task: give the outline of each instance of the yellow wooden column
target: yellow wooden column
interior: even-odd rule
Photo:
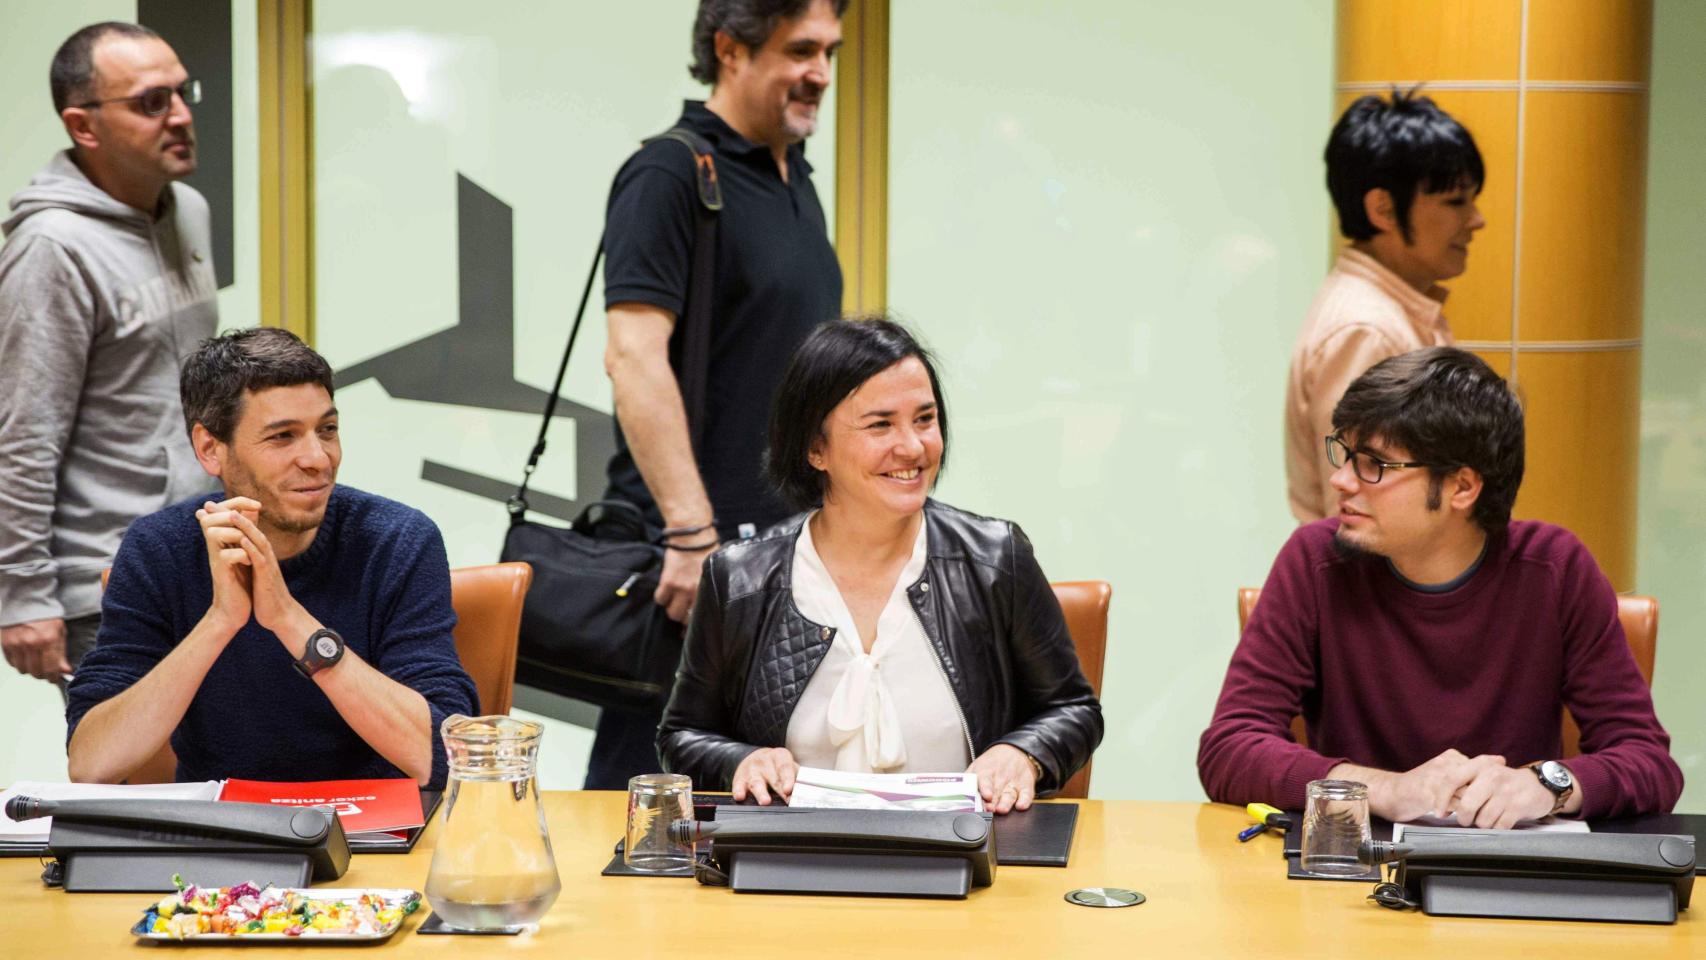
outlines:
[[[258,0],[259,120],[261,322],[265,325],[286,327],[311,345],[314,341],[313,270],[311,219],[311,104],[307,45],[311,19],[311,0]]]
[[[1488,223],[1472,246],[1467,273],[1453,281],[1445,311],[1459,344],[1480,354],[1516,385],[1527,415],[1527,471],[1514,513],[1565,525],[1581,536],[1619,592],[1634,589],[1647,123],[1652,0],[1338,0],[1337,109],[1359,96],[1425,81],[1427,94],[1471,130],[1482,150],[1488,174],[1480,205]]]
[[[889,0],[857,0],[849,6],[842,23],[844,43],[837,60],[836,93],[836,212],[835,245],[844,275],[843,309],[851,314],[881,311],[886,306]]]

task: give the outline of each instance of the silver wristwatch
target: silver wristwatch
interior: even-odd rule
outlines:
[[[1561,762],[1549,760],[1531,765],[1530,769],[1534,771],[1541,784],[1554,795],[1554,803],[1548,815],[1555,815],[1564,807],[1574,792],[1575,786],[1572,774]]]

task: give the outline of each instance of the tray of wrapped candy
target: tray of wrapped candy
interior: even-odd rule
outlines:
[[[149,906],[130,932],[143,939],[165,941],[237,943],[250,942],[347,943],[380,941],[391,937],[420,905],[421,894],[409,889],[313,889],[241,884],[231,887],[199,887],[174,876],[178,891]]]

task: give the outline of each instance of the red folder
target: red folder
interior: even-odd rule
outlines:
[[[274,782],[231,779],[226,781],[219,798],[223,801],[262,803],[296,806],[330,805],[337,809],[347,834],[407,831],[425,825],[418,784],[409,778],[389,779],[298,782]]]

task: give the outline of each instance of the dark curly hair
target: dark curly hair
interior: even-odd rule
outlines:
[[[1333,411],[1333,430],[1366,443],[1376,438],[1405,450],[1412,459],[1429,465],[1431,477],[1428,506],[1438,510],[1444,477],[1465,466],[1479,473],[1483,486],[1470,517],[1488,533],[1496,533],[1508,523],[1525,468],[1525,429],[1522,405],[1508,383],[1478,356],[1457,348],[1440,346],[1413,351],[1383,360],[1352,382]]]
[[[779,21],[800,16],[818,0],[700,0],[692,35],[692,61],[689,66],[689,75],[705,84],[714,86],[718,78],[719,66],[715,46],[715,34],[719,31],[727,33],[736,41],[754,50],[762,46],[774,31]],[[844,16],[850,0],[832,0],[838,18]]]
[[[229,443],[241,416],[245,393],[269,388],[313,384],[321,385],[330,396],[334,393],[332,369],[325,359],[288,330],[271,326],[230,330],[200,342],[183,364],[180,380],[180,395],[187,430],[191,431],[198,422],[221,442]]]

